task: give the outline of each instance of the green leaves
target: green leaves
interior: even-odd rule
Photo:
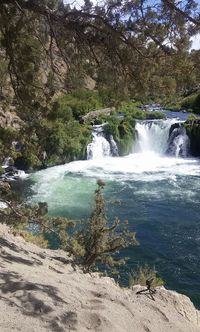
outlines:
[[[103,265],[107,269],[126,263],[124,259],[118,259],[114,256],[123,248],[125,248],[131,245],[137,245],[138,243],[135,237],[135,233],[129,231],[128,228],[127,222],[121,223],[117,217],[112,224],[107,220],[105,204],[103,194],[103,190],[105,183],[101,180],[97,180],[98,187],[95,193],[95,205],[94,209],[86,223],[83,223],[79,231],[74,234],[70,243],[73,248],[73,253],[77,262],[83,266],[85,272],[89,272],[93,268],[98,266],[98,264]]]
[[[136,285],[146,286],[146,280],[151,279],[153,278],[153,282],[152,285],[154,288],[158,286],[162,286],[164,285],[164,281],[159,277],[157,275],[157,271],[155,270],[155,266],[144,265],[142,266],[137,266],[137,267],[134,271],[133,269],[129,275],[129,287]]]

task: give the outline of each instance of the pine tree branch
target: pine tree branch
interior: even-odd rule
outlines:
[[[200,21],[198,20],[197,20],[191,16],[185,11],[182,10],[177,6],[170,0],[162,0],[163,2],[164,3],[170,8],[174,10],[180,14],[189,21],[198,26],[200,26]]]

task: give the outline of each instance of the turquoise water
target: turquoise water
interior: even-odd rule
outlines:
[[[41,171],[31,175],[32,189],[31,201],[45,201],[49,203],[50,214],[83,219],[88,217],[93,206],[94,191],[96,187],[96,179],[101,178],[106,181],[105,196],[107,207],[107,214],[111,221],[117,215],[122,221],[128,219],[130,229],[136,232],[140,246],[128,248],[120,254],[131,258],[121,272],[121,282],[126,284],[128,279],[128,272],[139,264],[154,264],[159,274],[165,281],[167,288],[176,290],[189,296],[196,306],[200,307],[200,294],[199,290],[200,278],[200,225],[199,208],[200,186],[200,160],[188,158],[172,158],[157,154],[151,151],[132,154],[126,157],[108,157],[95,160],[79,161]]]

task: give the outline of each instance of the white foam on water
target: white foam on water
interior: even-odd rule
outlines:
[[[0,201],[0,209],[4,209],[8,207],[8,205],[4,202]]]
[[[124,157],[116,157],[114,158],[110,157],[99,159],[80,161],[75,161],[61,166],[57,166],[44,170],[38,172],[30,176],[37,182],[33,186],[34,193],[45,196],[50,194],[55,186],[56,182],[60,182],[62,187],[62,183],[67,185],[67,178],[72,177],[79,178],[80,182],[83,177],[94,179],[101,178],[110,181],[137,181],[146,182],[161,181],[167,179],[174,182],[176,181],[176,176],[200,176],[200,163],[198,159],[187,159],[179,158],[161,157],[154,153],[151,152],[147,153],[137,153]]]
[[[137,152],[124,157],[113,157],[109,156],[110,150],[104,141],[100,145],[105,138],[97,131],[91,144],[95,144],[94,138],[98,141],[96,148],[90,145],[90,148],[97,151],[95,158],[82,161],[75,161],[64,165],[52,167],[35,173],[30,176],[35,182],[32,188],[34,192],[33,199],[36,200],[51,201],[55,205],[59,205],[66,195],[71,204],[81,204],[81,202],[72,202],[76,198],[76,194],[82,195],[83,203],[88,192],[93,191],[95,185],[96,179],[101,178],[106,181],[113,181],[121,184],[125,183],[134,188],[134,182],[147,183],[152,183],[151,192],[147,189],[147,195],[163,195],[162,191],[168,190],[170,194],[178,197],[184,194],[179,184],[183,184],[187,177],[200,177],[200,163],[199,159],[191,158],[170,157],[163,154],[167,147],[167,142],[171,125],[178,121],[174,119],[168,120],[161,120],[153,122],[145,122],[137,123],[136,128],[138,132],[138,137]],[[158,182],[162,183],[162,181],[167,181],[168,187],[164,188],[154,188],[153,182]],[[188,189],[185,197],[192,197],[194,191]],[[141,188],[138,192],[144,190],[144,195],[146,188]],[[104,143],[107,147],[102,150]]]

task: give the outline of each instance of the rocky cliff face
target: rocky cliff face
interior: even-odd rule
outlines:
[[[136,286],[132,289],[121,289],[111,278],[101,277],[97,274],[83,274],[79,268],[74,269],[72,260],[61,250],[55,250],[42,249],[32,244],[28,243],[21,237],[12,235],[8,226],[0,225],[0,265],[1,269],[0,276],[0,308],[1,312],[0,327],[1,332],[20,331],[57,331],[61,332],[68,331],[76,331],[83,332],[87,331],[118,332],[147,332],[200,332],[200,313],[186,296],[161,288],[157,289],[154,301],[146,295],[136,295],[137,291],[141,289],[141,286]]]
[[[8,107],[8,110],[4,110],[1,106],[0,108],[0,127],[3,128],[11,127],[15,129],[20,129],[21,125],[22,127],[23,121],[16,115],[15,111],[15,107]]]

